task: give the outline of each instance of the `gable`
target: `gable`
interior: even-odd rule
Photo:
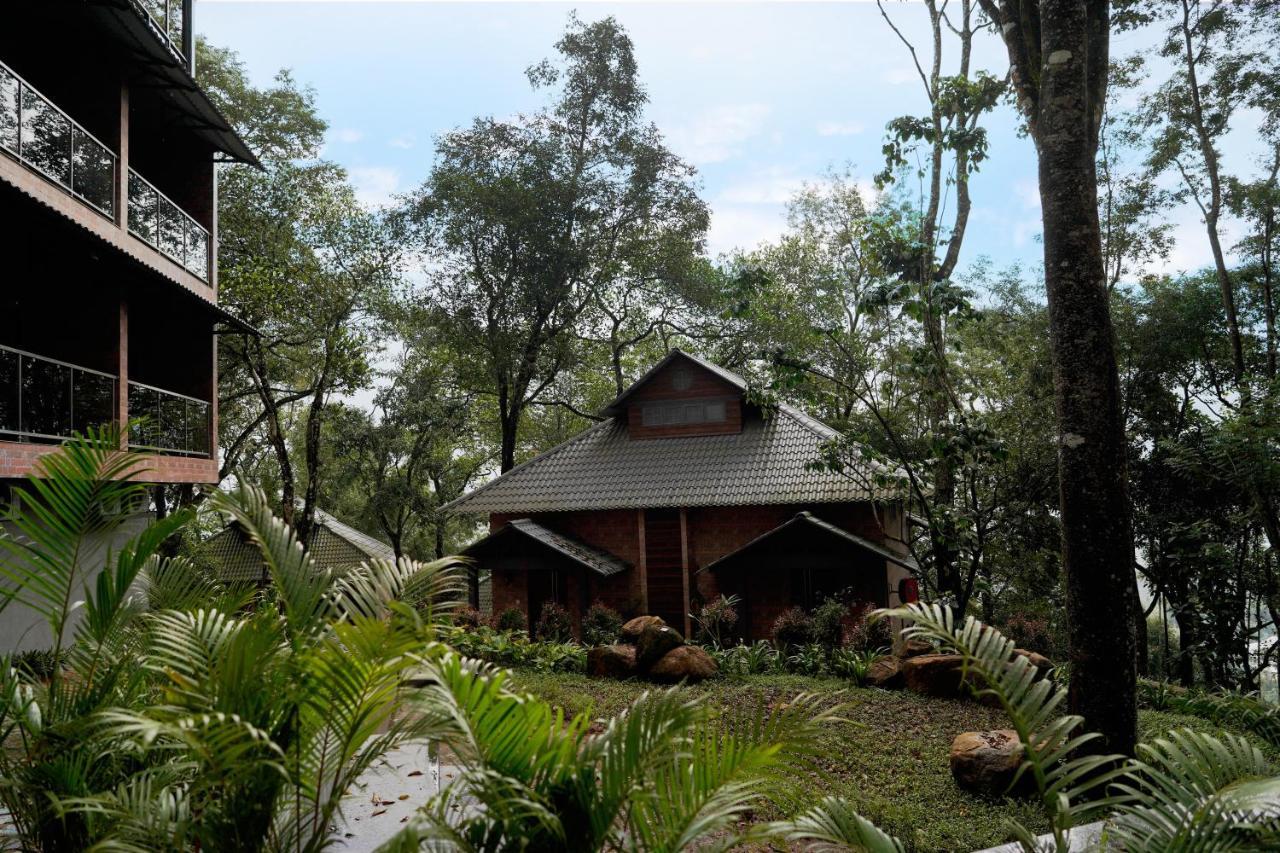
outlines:
[[[621,408],[631,439],[646,439],[739,433],[742,427],[745,383],[735,384],[725,373],[676,350],[627,390],[611,408]]]

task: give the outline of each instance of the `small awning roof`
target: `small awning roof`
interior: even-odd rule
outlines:
[[[629,569],[631,565],[612,555],[565,535],[549,529],[528,518],[519,518],[511,521],[498,530],[472,544],[461,553],[465,556],[482,558],[484,553],[499,544],[517,538],[530,540],[556,552],[604,577],[615,575]]]
[[[737,549],[700,568],[697,572],[714,571],[765,545],[782,534],[803,529],[836,538],[881,557],[887,561],[912,571],[918,571],[918,565],[913,558],[895,553],[879,544],[820,519],[805,510],[782,524],[764,533]]]

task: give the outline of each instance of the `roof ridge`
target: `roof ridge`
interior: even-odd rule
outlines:
[[[439,511],[446,512],[488,490],[512,475],[532,468],[535,464],[546,460],[604,427],[616,423],[616,417],[605,418],[555,446],[520,463],[489,481],[441,506]]]

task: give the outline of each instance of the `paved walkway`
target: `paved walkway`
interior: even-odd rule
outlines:
[[[442,765],[433,760],[425,744],[412,744],[389,753],[384,760],[361,776],[360,781],[342,801],[346,825],[340,828],[338,849],[350,853],[370,853],[400,830],[415,810],[458,775],[458,767]]]

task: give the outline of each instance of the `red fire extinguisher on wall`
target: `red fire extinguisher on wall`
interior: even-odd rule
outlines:
[[[912,577],[908,577],[900,580],[898,586],[898,594],[901,604],[907,604],[919,602],[919,584],[917,579]]]

